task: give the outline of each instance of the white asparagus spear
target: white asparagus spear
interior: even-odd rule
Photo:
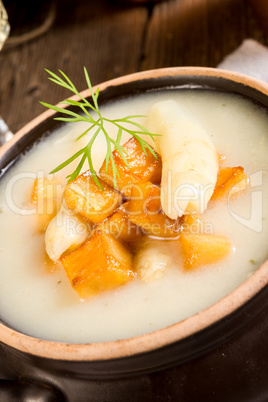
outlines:
[[[138,275],[142,281],[146,282],[150,282],[158,279],[162,277],[168,266],[170,266],[173,262],[174,255],[173,250],[173,246],[172,242],[167,242],[150,238],[145,237],[139,246],[139,250],[135,256],[134,261],[134,267]]]
[[[211,197],[216,184],[218,167],[218,156],[215,148],[206,131],[197,119],[191,114],[189,110],[172,100],[167,100],[158,102],[151,107],[148,116],[147,127],[150,132],[161,134],[161,136],[155,137],[155,143],[157,150],[162,158],[163,165],[161,185],[161,203],[163,211],[172,219],[182,216],[186,212],[203,213],[207,206],[208,202]]]
[[[54,261],[58,261],[60,257],[65,251],[76,248],[86,240],[90,233],[90,229],[85,221],[81,218],[70,211],[64,202],[59,212],[50,222],[46,230],[45,237],[46,251],[49,257]]]

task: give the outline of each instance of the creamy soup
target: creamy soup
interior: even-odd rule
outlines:
[[[223,166],[242,166],[251,181],[251,188],[240,194],[228,206],[222,202],[210,204],[205,213],[207,232],[227,236],[233,247],[228,256],[216,263],[185,271],[179,242],[156,239],[148,239],[142,247],[143,260],[157,266],[162,263],[165,270],[151,280],[145,281],[138,277],[117,289],[101,293],[87,300],[81,300],[72,287],[60,263],[52,273],[45,252],[44,234],[36,231],[36,215],[31,212],[30,199],[34,178],[47,173],[85,144],[88,140],[73,141],[84,129],[84,122],[66,125],[39,143],[22,157],[3,177],[0,184],[0,315],[5,322],[23,332],[39,338],[56,341],[81,343],[109,341],[131,337],[150,332],[182,320],[208,307],[229,293],[250,276],[267,257],[268,220],[268,134],[268,116],[266,112],[250,102],[238,96],[202,90],[174,90],[156,92],[112,103],[101,108],[104,116],[117,117],[133,114],[146,115],[151,105],[160,100],[172,98],[188,108],[204,127],[218,152],[226,156]],[[94,148],[94,168],[99,169],[105,156],[105,139],[99,135]],[[62,183],[66,183],[65,177],[71,170],[70,166],[57,174]],[[138,120],[146,126],[146,117]],[[129,138],[124,136],[122,143]]]

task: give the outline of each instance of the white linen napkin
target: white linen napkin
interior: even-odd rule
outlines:
[[[255,78],[259,79],[268,83],[268,48],[264,46],[255,40],[251,39],[245,39],[239,47],[234,51],[225,57],[222,61],[217,67],[222,69],[236,72],[245,74]]]

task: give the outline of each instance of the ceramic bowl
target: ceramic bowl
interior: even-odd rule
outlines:
[[[34,384],[43,387],[43,383],[54,392],[69,401],[138,400],[156,400],[197,401],[257,401],[260,395],[268,397],[268,384],[266,380],[268,372],[268,354],[264,342],[268,335],[268,320],[266,314],[268,307],[268,262],[265,262],[253,275],[228,295],[210,307],[178,323],[148,334],[118,341],[88,344],[69,344],[42,340],[20,333],[3,322],[0,323],[2,378],[12,380],[11,385],[21,390],[25,384],[28,390]],[[185,67],[187,68],[168,68],[141,72],[119,78],[100,84],[100,99],[105,102],[145,91],[176,87],[201,87],[240,94],[268,109],[268,86],[248,77],[215,69]],[[60,123],[53,120],[55,113],[48,110],[28,124],[0,149],[0,170],[3,174],[13,163],[19,154],[31,146],[41,136],[54,130]],[[83,91],[83,97],[90,97],[89,91]],[[2,392],[7,392],[8,386],[2,385]]]

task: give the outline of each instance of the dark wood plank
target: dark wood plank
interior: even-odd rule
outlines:
[[[256,17],[262,29],[267,36],[268,34],[268,4],[267,0],[247,0],[247,1],[253,10],[254,14]]]
[[[139,64],[144,29],[147,19],[147,7],[125,7],[99,0],[98,2],[78,1],[74,2],[60,1],[57,13],[57,18],[52,28],[44,35],[21,46],[4,49],[0,54],[0,112],[12,131],[16,132],[21,127],[45,109],[39,103],[39,99],[54,104],[70,95],[67,91],[49,82],[44,67],[56,72],[60,68],[75,82],[79,90],[85,89],[86,85],[83,73],[83,66],[87,66],[93,85],[112,78],[137,71]]]
[[[254,16],[249,4],[243,0],[180,0],[174,1],[170,0],[154,7],[148,26],[142,69],[158,68],[169,66],[207,66],[216,67],[223,57],[235,49],[247,37],[255,38],[261,42],[266,44],[266,39]]]
[[[262,0],[173,0],[159,1],[155,3],[102,0],[95,1],[81,0],[58,0],[56,19],[50,30],[45,34],[20,46],[10,48],[6,46],[0,54],[0,113],[14,132],[45,109],[39,104],[39,100],[56,103],[69,95],[63,88],[57,87],[48,81],[44,68],[56,71],[59,67],[74,80],[80,91],[86,87],[82,68],[86,65],[93,84],[122,75],[141,70],[171,66],[179,66],[194,65],[215,67],[223,57],[235,49],[247,37],[254,38],[267,45],[267,37],[256,19],[260,8],[251,7]],[[11,33],[25,32],[20,25],[26,19],[16,15]],[[17,4],[15,0],[6,0]],[[30,0],[24,2],[31,4]],[[40,17],[35,22],[40,21]]]

